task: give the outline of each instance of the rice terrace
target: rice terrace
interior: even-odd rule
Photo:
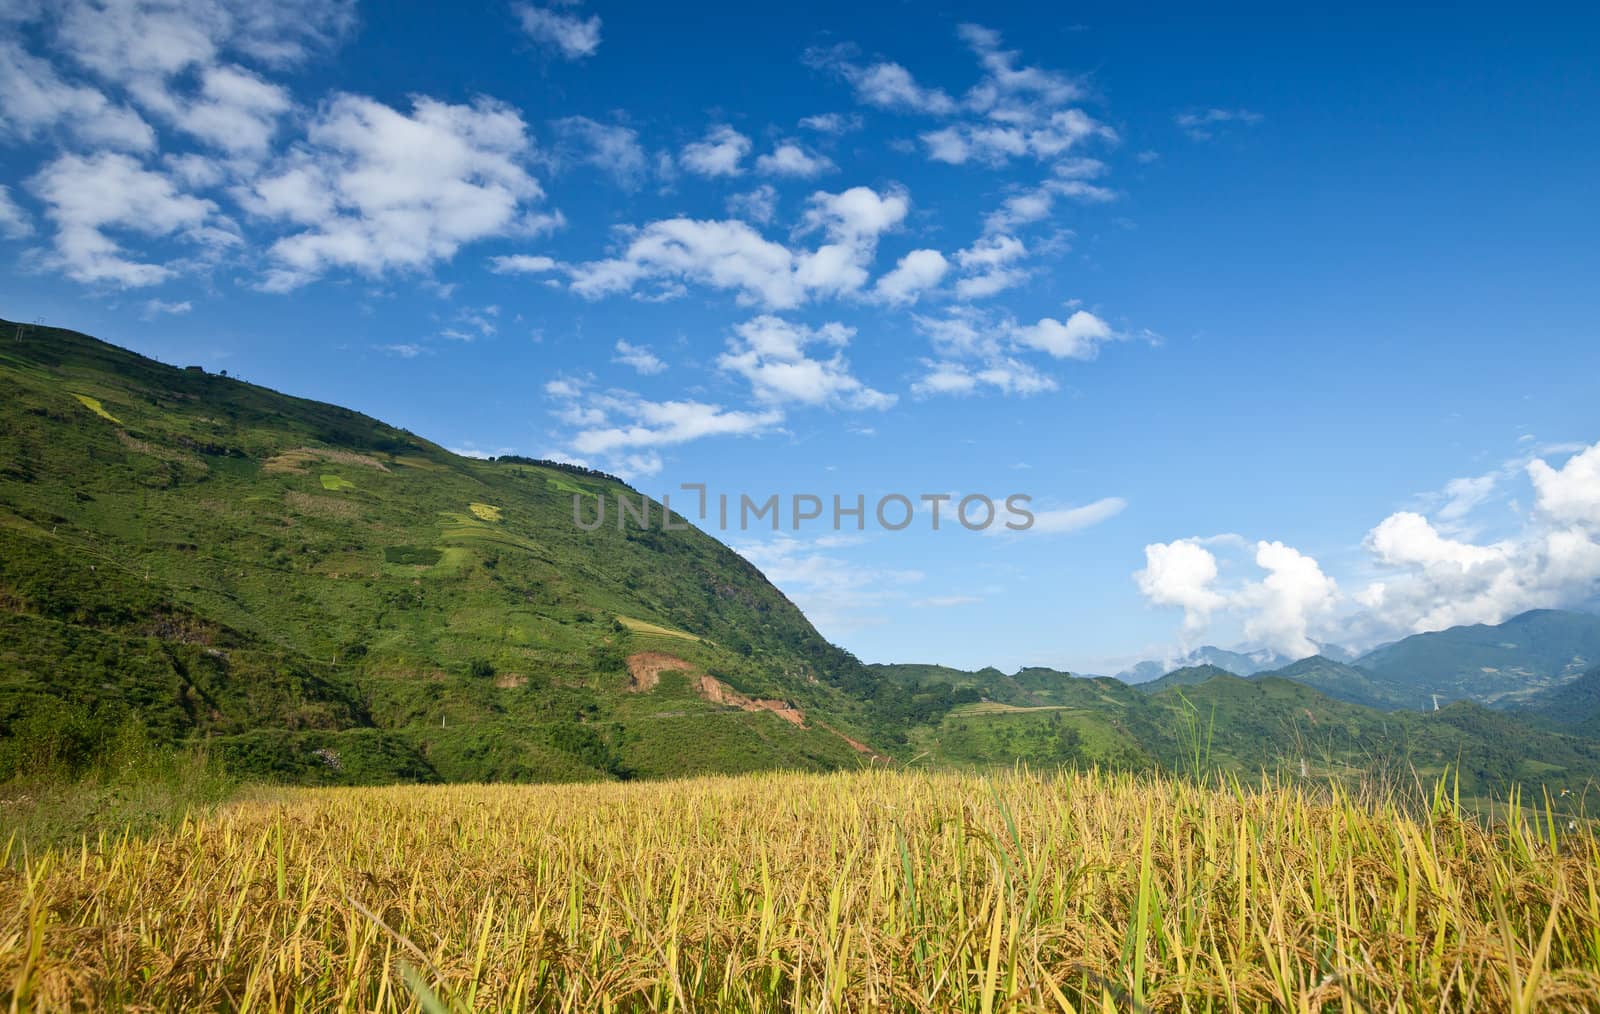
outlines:
[[[1600,277],[1594,10],[1351,3],[1328,9],[1202,4],[647,4],[632,0],[500,0],[445,8],[348,0],[64,0],[0,4],[0,697],[0,1009],[12,1011],[817,1012],[1140,1014],[1523,1014],[1600,1012]]]

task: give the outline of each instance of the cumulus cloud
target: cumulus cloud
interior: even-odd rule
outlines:
[[[813,250],[795,250],[766,238],[746,222],[677,218],[654,222],[628,233],[628,244],[619,257],[576,265],[570,270],[572,291],[589,299],[630,291],[651,280],[669,286],[690,282],[737,293],[740,302],[775,309],[793,308],[812,296],[852,293],[864,286],[880,234],[900,224],[909,209],[909,200],[901,191],[876,192],[864,186],[836,194],[819,191],[810,197],[799,234],[821,232],[827,241]]]
[[[539,274],[552,272],[560,269],[560,264],[553,258],[541,255],[503,255],[490,258],[490,271],[499,274]]]
[[[620,340],[615,343],[612,361],[629,367],[642,375],[652,375],[660,373],[667,369],[667,364],[652,352],[648,346],[635,345],[624,340]]]
[[[1228,597],[1214,588],[1219,574],[1218,559],[1195,539],[1181,539],[1168,543],[1156,543],[1145,546],[1146,566],[1133,575],[1140,592],[1153,604],[1182,608],[1184,615],[1183,628],[1188,635],[1204,630],[1212,614],[1228,605]]]
[[[1557,523],[1581,525],[1591,529],[1600,529],[1600,444],[1596,444],[1574,455],[1558,470],[1539,458],[1531,461],[1526,468],[1537,494],[1538,509]]]
[[[880,277],[873,290],[874,295],[884,302],[894,305],[914,304],[922,294],[937,287],[950,269],[949,262],[940,251],[932,249],[913,250],[901,258],[895,268]]]
[[[600,47],[602,22],[598,16],[584,17],[526,3],[519,3],[512,6],[523,31],[530,39],[547,50],[569,60],[579,60],[593,55]]]
[[[739,176],[744,172],[742,162],[752,149],[751,140],[730,126],[720,125],[711,128],[702,140],[686,144],[679,155],[679,162],[686,171],[708,178]]]
[[[1319,649],[1307,633],[1331,615],[1340,598],[1336,581],[1324,574],[1316,560],[1280,542],[1263,542],[1256,546],[1255,563],[1268,574],[1260,582],[1247,585],[1240,594],[1242,603],[1250,612],[1243,628],[1245,637],[1286,656],[1298,658],[1316,654]]]
[[[775,409],[753,412],[726,409],[719,405],[687,400],[653,401],[627,391],[592,392],[569,380],[546,386],[546,392],[557,401],[556,418],[576,428],[570,439],[571,450],[580,455],[596,455],[629,464],[632,471],[648,474],[660,468],[660,460],[652,454],[660,448],[711,437],[753,435],[770,429],[782,422],[782,413]]]
[[[92,156],[63,155],[42,167],[28,182],[29,189],[46,205],[45,215],[54,225],[52,264],[76,281],[130,288],[150,286],[170,279],[177,271],[169,265],[134,260],[111,235],[112,231],[155,238],[176,237],[210,248],[232,245],[238,239],[219,218],[215,203],[181,192],[166,175],[141,167],[133,158],[119,153],[103,152]]]
[[[804,117],[799,122],[799,126],[824,134],[840,135],[862,129],[863,123],[859,115],[845,115],[837,113],[827,113]]]
[[[772,404],[795,402],[810,405],[828,405],[854,409],[884,409],[893,405],[897,398],[866,386],[852,374],[842,352],[855,333],[854,329],[833,322],[812,328],[765,314],[737,326],[727,350],[718,360],[718,367],[746,378],[757,400]],[[826,346],[837,350],[827,358],[812,358],[806,351],[809,346]]]
[[[1014,159],[1026,157],[1038,160],[1046,160],[1063,155],[1091,139],[1116,141],[1116,132],[1077,108],[1031,116],[1027,121],[998,123],[986,121],[963,122],[920,134],[929,159],[954,165],[976,162],[992,166],[1002,166]]]
[[[1425,515],[1411,510],[1394,512],[1372,528],[1363,541],[1378,575],[1347,595],[1311,556],[1275,540],[1255,543],[1253,562],[1266,575],[1259,580],[1219,582],[1216,556],[1197,538],[1148,546],[1145,568],[1134,575],[1140,589],[1152,603],[1183,608],[1185,635],[1202,631],[1216,613],[1226,612],[1242,619],[1245,638],[1288,655],[1310,654],[1317,640],[1332,640],[1358,647],[1406,635],[1466,624],[1496,624],[1529,609],[1574,607],[1593,600],[1600,587],[1600,443],[1575,452],[1559,465],[1534,456],[1523,467],[1534,491],[1535,505],[1518,530],[1498,541],[1481,543],[1451,536]],[[1441,513],[1461,517],[1463,499],[1480,503],[1486,482],[1453,482]],[[1232,538],[1213,541],[1232,546]]]
[[[1021,324],[1008,315],[978,309],[971,305],[956,305],[937,316],[914,315],[915,326],[930,338],[937,357],[923,362],[924,372],[911,389],[919,395],[968,394],[988,390],[1006,394],[1028,395],[1057,389],[1057,382],[1018,357],[1042,351],[1057,359],[1092,359],[1102,343],[1122,337],[1089,311],[1077,311],[1064,321],[1046,317],[1033,324]],[[980,273],[974,278],[984,278],[1014,258],[1020,245],[1013,240],[966,251],[969,266],[978,266]]]
[[[790,141],[778,144],[772,152],[761,156],[756,161],[756,170],[762,174],[796,178],[811,178],[838,170],[833,162],[825,156],[809,152],[797,143]]]
[[[1021,344],[1044,351],[1056,358],[1089,359],[1096,355],[1100,346],[1116,338],[1116,334],[1104,320],[1085,310],[1077,310],[1064,321],[1046,317],[1033,324],[1016,328],[1016,337]]]
[[[1366,545],[1384,574],[1358,593],[1357,600],[1369,613],[1356,618],[1356,627],[1375,636],[1433,630],[1465,623],[1496,623],[1528,609],[1569,607],[1588,601],[1600,590],[1600,443],[1574,452],[1558,467],[1536,456],[1524,464],[1535,495],[1534,509],[1519,532],[1498,541],[1480,544],[1445,535],[1425,516],[1412,511],[1397,512],[1382,521],[1367,536]]]
[[[462,244],[485,238],[535,231],[553,224],[549,218],[524,217],[524,204],[540,198],[543,190],[523,166],[531,150],[524,121],[514,108],[484,97],[469,105],[448,104],[426,97],[414,97],[410,114],[365,97],[345,94],[337,96],[310,126],[306,141],[238,195],[243,205],[258,217],[300,228],[273,243],[270,253],[276,265],[262,286],[270,291],[288,291],[340,266],[374,276],[393,270],[418,270],[453,256]]]
[[[969,247],[957,252],[956,261],[965,275],[956,283],[955,292],[960,299],[969,300],[986,298],[1025,282],[1029,275],[1027,270],[1016,264],[1028,254],[1025,244],[1012,235],[993,235],[984,237]]]

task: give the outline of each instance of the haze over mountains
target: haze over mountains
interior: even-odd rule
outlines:
[[[1101,764],[1138,770],[1190,766],[1358,779],[1375,771],[1462,772],[1468,792],[1489,793],[1513,778],[1574,787],[1600,776],[1600,676],[1586,671],[1600,655],[1600,617],[1533,611],[1495,627],[1465,627],[1408,638],[1349,662],[1321,656],[1296,661],[1204,648],[1193,664],[1141,685],[1044,669],[963,671],[934,665],[865,665],[829,642],[753,565],[701,530],[609,524],[589,533],[572,524],[573,497],[638,496],[619,480],[590,470],[521,458],[469,459],[361,414],[148,359],[66,330],[4,326],[15,335],[0,354],[0,692],[0,776],[30,753],[90,756],[131,721],[160,744],[203,742],[237,774],[296,782],[615,779],[778,768],[828,770],[875,763]],[[1210,730],[1203,761],[1194,749],[1195,721],[1204,710]]]

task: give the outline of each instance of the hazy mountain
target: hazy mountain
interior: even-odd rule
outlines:
[[[1183,667],[1167,673],[1156,679],[1134,685],[1138,690],[1148,693],[1157,693],[1173,687],[1189,686],[1204,683],[1219,676],[1236,677],[1239,675],[1214,665],[1204,664],[1203,665]]]
[[[1229,650],[1207,645],[1196,649],[1176,659],[1163,661],[1151,660],[1141,662],[1116,674],[1117,678],[1131,684],[1145,683],[1158,679],[1174,670],[1202,666],[1214,666],[1239,676],[1246,676],[1280,667],[1294,660],[1266,649],[1242,651]]]

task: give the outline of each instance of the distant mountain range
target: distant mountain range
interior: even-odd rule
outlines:
[[[1202,673],[1213,668],[1249,678],[1271,675],[1293,680],[1339,699],[1386,709],[1427,709],[1456,700],[1467,700],[1502,709],[1520,708],[1573,681],[1600,660],[1600,615],[1554,610],[1531,610],[1497,625],[1469,625],[1415,635],[1378,647],[1358,657],[1336,646],[1326,644],[1318,655],[1294,661],[1266,650],[1240,651],[1204,646],[1175,663],[1142,662],[1117,675],[1120,680],[1157,689],[1202,681]]]
[[[1295,661],[1292,657],[1283,655],[1267,649],[1226,649],[1206,644],[1177,658],[1163,661],[1145,660],[1116,674],[1116,678],[1130,684],[1140,684],[1154,681],[1177,670],[1205,666],[1213,666],[1239,676],[1247,676],[1278,669]],[[1339,646],[1330,644],[1319,644],[1319,654],[1324,657],[1344,662],[1353,661],[1354,654]]]

